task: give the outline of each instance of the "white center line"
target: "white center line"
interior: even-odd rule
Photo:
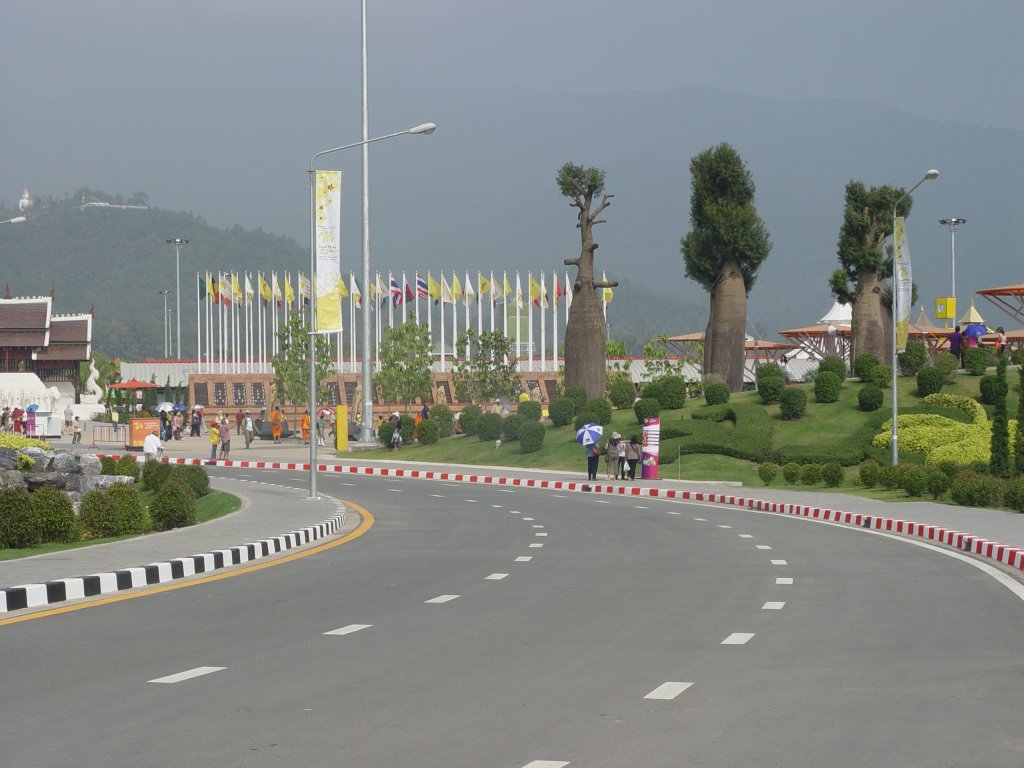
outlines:
[[[707,522],[707,519],[703,518],[693,518],[694,521],[703,522]]]
[[[693,685],[693,682],[666,682],[643,697],[646,699],[671,700],[673,699]]]
[[[552,494],[551,496],[554,498],[566,498],[566,496],[561,494]]]
[[[739,538],[746,539],[753,539],[754,537],[753,535],[747,534],[738,534]]]
[[[226,667],[203,666],[157,679],[149,680],[150,683],[171,684],[210,674],[214,672],[223,670]]]
[[[771,559],[770,562],[773,565],[780,566],[784,566],[789,565],[787,561],[783,559]]]
[[[531,526],[531,528],[538,529],[543,529],[545,526],[541,524],[535,524]]]
[[[781,610],[784,606],[786,602],[780,602],[771,601],[763,603],[762,610]]]
[[[520,511],[516,510],[509,510],[510,514],[521,514]]]
[[[733,633],[724,640],[720,644],[741,645],[745,644],[756,635],[753,633]]]
[[[770,550],[773,548],[769,545],[762,545],[758,544],[760,545],[756,545],[756,548],[760,550]]]
[[[501,580],[505,578],[510,574],[507,573],[494,573],[484,578],[487,580]]]
[[[517,556],[514,561],[517,562],[529,562],[533,559],[532,556]]]
[[[535,536],[540,537],[544,537],[548,536],[548,532],[537,532],[536,531]]]
[[[508,493],[514,493],[517,491],[510,489],[499,489],[499,492]]]
[[[522,520],[527,521],[532,521],[536,518],[530,517],[523,517]]]
[[[635,507],[633,508],[640,509],[648,509],[648,507],[644,506],[635,505]],[[677,512],[676,514],[678,514]]]
[[[354,483],[339,481],[338,484],[345,486],[354,487],[358,484]]]
[[[721,524],[720,523],[717,527],[721,529],[731,529],[732,527],[731,525]]]
[[[534,760],[522,767],[525,768],[563,768],[567,766],[571,764],[566,761]]]
[[[666,510],[665,509],[666,514],[673,515],[681,515],[682,513],[674,511]]]
[[[794,583],[794,579],[791,577],[777,577],[775,581],[776,585],[791,585]]]
[[[445,496],[438,494],[431,494],[430,493],[431,497],[438,498],[445,498]]]
[[[373,626],[374,625],[352,624],[341,628],[325,632],[324,635],[340,636],[350,634]]]
[[[610,501],[604,500],[594,499],[595,503],[608,504],[612,503]]]
[[[430,604],[438,604],[445,603],[451,601],[461,596],[458,595],[442,595],[425,601],[425,603]]]
[[[478,501],[474,499],[465,499],[464,502],[469,503],[478,503]]]
[[[528,545],[531,548],[541,548],[545,545],[542,543],[532,543]]]
[[[385,489],[390,492],[402,493],[405,492],[401,489],[389,488]]]
[[[493,508],[499,509],[503,508],[503,505],[491,504],[493,505],[489,505]]]

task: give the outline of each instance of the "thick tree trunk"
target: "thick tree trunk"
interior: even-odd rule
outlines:
[[[861,270],[858,275],[857,289],[852,308],[851,331],[851,368],[858,356],[869,353],[875,355],[881,364],[889,364],[891,357],[891,344],[892,320],[890,311],[883,307],[881,299],[885,285],[884,281],[876,272]]]
[[[710,296],[710,310],[708,326],[705,335],[705,349],[704,374],[716,374],[722,377],[732,393],[742,389],[744,379],[746,310],[747,302],[746,287],[738,262],[732,261],[724,265],[721,276]]]
[[[579,387],[586,391],[588,399],[603,397],[605,393],[606,376],[605,323],[601,303],[596,297],[591,276],[589,281],[578,279],[572,288],[574,292],[565,334],[565,387]]]

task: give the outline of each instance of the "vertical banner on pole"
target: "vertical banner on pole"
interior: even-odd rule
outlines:
[[[341,173],[337,171],[316,171],[315,187],[316,274],[313,281],[316,294],[316,331],[340,331],[342,327],[341,308],[338,300],[340,272]]]
[[[660,418],[645,418],[642,429],[642,479],[658,479],[660,431]]]
[[[912,282],[910,252],[906,234],[904,217],[896,217],[894,224],[894,250],[897,300],[896,333],[896,353],[905,353],[908,334],[912,295]]]

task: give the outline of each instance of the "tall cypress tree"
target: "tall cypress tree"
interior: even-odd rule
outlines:
[[[1024,365],[1021,365],[1018,370],[1020,390],[1018,404],[1016,437],[1014,445],[1015,449],[1015,466],[1017,475],[1024,475]]]
[[[1006,376],[1007,362],[1006,355],[1001,355],[997,367],[997,376],[996,399],[993,412],[990,466],[990,471],[993,476],[1004,477],[1008,475],[1010,467],[1009,454],[1009,443],[1007,405],[1008,386]]]

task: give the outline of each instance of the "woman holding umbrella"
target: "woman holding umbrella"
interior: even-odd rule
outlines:
[[[604,429],[599,425],[595,423],[589,423],[578,429],[576,440],[586,448],[587,463],[588,471],[588,480],[597,481],[598,462],[598,458],[600,454],[597,444],[601,437]]]

